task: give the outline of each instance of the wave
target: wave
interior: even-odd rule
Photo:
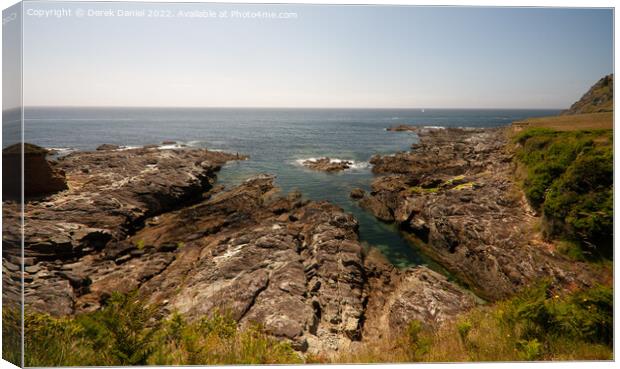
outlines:
[[[77,151],[79,150],[74,148],[60,147],[47,147],[46,149],[50,151],[50,154],[54,156],[59,157],[65,156],[73,152]]]
[[[135,149],[142,148],[142,146],[138,146],[129,145],[125,146],[119,146],[119,148],[115,150],[119,151],[123,151]]]

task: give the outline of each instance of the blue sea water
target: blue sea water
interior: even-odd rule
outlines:
[[[392,263],[402,267],[423,263],[438,268],[412,245],[405,241],[393,225],[382,223],[356,205],[349,197],[350,189],[358,187],[368,190],[373,177],[367,160],[374,154],[386,154],[408,150],[417,139],[415,134],[408,132],[387,132],[386,128],[394,125],[409,124],[433,126],[480,127],[502,126],[523,118],[558,114],[556,110],[474,110],[404,109],[277,109],[173,108],[32,108],[25,109],[24,141],[66,152],[77,150],[92,150],[104,142],[125,146],[138,146],[170,140],[188,145],[250,155],[250,160],[227,164],[218,176],[218,182],[230,187],[257,173],[269,173],[277,176],[277,184],[285,191],[299,189],[307,199],[331,201],[355,215],[360,224],[360,239],[371,247],[378,247]],[[354,167],[341,173],[331,174],[313,171],[305,168],[300,164],[303,159],[325,157],[354,161]],[[4,121],[3,128],[5,137],[17,129],[16,123]]]

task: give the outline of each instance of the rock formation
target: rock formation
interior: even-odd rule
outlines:
[[[24,187],[24,196],[30,198],[55,193],[67,189],[64,172],[56,167],[55,163],[47,160],[48,151],[38,146],[27,143],[23,145]],[[3,197],[9,199],[19,199],[21,196],[21,187],[22,145],[16,144],[3,149]]]
[[[548,244],[535,237],[535,215],[530,209],[522,193],[512,179],[514,168],[511,153],[506,150],[507,137],[502,129],[431,129],[411,127],[420,137],[419,144],[414,145],[411,151],[388,156],[372,157],[373,171],[381,175],[374,179],[371,192],[360,199],[359,204],[383,221],[397,223],[409,238],[466,284],[481,297],[492,300],[509,297],[523,286],[545,277],[553,278],[562,285],[581,284],[587,285],[593,283],[591,272],[584,264],[569,261],[555,254]]]
[[[157,307],[162,317],[177,311],[192,321],[216,312],[229,312],[242,326],[259,322],[269,334],[290,342],[295,349],[329,356],[343,350],[349,350],[369,332],[383,327],[384,334],[396,334],[406,327],[409,319],[420,319],[430,324],[443,321],[472,306],[473,301],[467,294],[440,275],[422,267],[402,271],[367,256],[358,239],[356,219],[330,203],[301,200],[300,193],[280,194],[271,175],[258,176],[230,189],[214,185],[215,173],[223,163],[238,156],[205,150],[159,150],[154,147],[121,151],[107,150],[73,153],[59,160],[58,166],[66,172],[70,189],[26,204],[25,251],[25,290],[26,308],[63,316],[100,309],[112,292],[137,291],[144,300]],[[19,254],[4,252],[4,279],[19,279]],[[5,228],[4,245],[17,245],[20,237],[14,230]],[[18,207],[5,202],[5,215],[9,221],[19,216]],[[19,291],[5,291],[5,298],[17,298]]]
[[[613,93],[614,75],[610,74],[602,78],[590,88],[586,94],[585,94],[567,110],[564,111],[560,114],[565,115],[580,114],[606,112],[613,112]]]
[[[311,169],[320,171],[329,172],[336,172],[344,170],[350,168],[353,163],[351,161],[341,160],[333,160],[327,157],[322,158],[303,161],[303,165]]]

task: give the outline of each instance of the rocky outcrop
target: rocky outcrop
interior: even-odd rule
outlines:
[[[365,195],[358,203],[382,220],[397,222],[406,235],[414,242],[483,298],[494,300],[510,296],[523,286],[541,278],[550,277],[565,286],[593,283],[593,277],[585,265],[568,261],[554,254],[548,245],[535,237],[536,218],[512,178],[514,170],[511,153],[505,149],[507,141],[503,129],[431,129],[412,127],[412,131],[418,133],[420,140],[410,151],[388,156],[372,157],[373,171],[381,175],[373,181],[371,193]]]
[[[25,308],[57,315],[68,315],[100,309],[112,293],[136,291],[148,303],[156,306],[162,318],[176,311],[192,321],[217,312],[227,312],[243,326],[260,323],[269,334],[290,342],[296,350],[327,356],[354,349],[360,341],[372,339],[379,330],[388,335],[400,333],[412,318],[430,324],[437,324],[472,306],[472,299],[442,276],[423,267],[402,271],[367,256],[358,239],[356,219],[330,203],[303,200],[300,193],[280,194],[271,175],[258,176],[230,189],[212,184],[220,164],[237,157],[205,150],[162,150],[145,148],[132,150],[104,150],[69,154],[57,164],[67,173],[69,190],[26,204]],[[4,278],[19,278],[19,254],[4,252]],[[18,244],[15,232],[5,229],[5,244]],[[6,203],[9,217],[17,216],[17,209]],[[19,298],[19,291],[6,291],[5,296]]]
[[[365,193],[365,192],[363,189],[359,188],[354,188],[350,193],[350,197],[354,199],[359,199],[364,197]]]
[[[586,94],[585,94],[567,110],[561,112],[561,115],[586,114],[588,113],[613,112],[613,93],[614,75],[610,74],[602,78],[590,88]]]
[[[71,274],[69,266],[72,261],[82,258],[89,259],[115,242],[124,239],[143,223],[144,219],[176,208],[185,203],[201,198],[204,191],[210,187],[215,178],[215,173],[226,160],[235,159],[232,155],[204,150],[173,150],[137,149],[122,151],[102,151],[75,153],[62,158],[54,167],[66,173],[68,190],[25,202],[24,246],[25,258],[21,259],[20,245],[21,237],[19,223],[21,206],[17,203],[3,202],[3,266],[11,273],[22,261],[25,265],[26,301],[32,305],[53,313],[66,314],[74,312],[75,299],[90,282],[88,275]],[[8,273],[6,278],[19,280],[19,274]]]
[[[373,250],[365,261],[369,292],[364,329],[364,336],[371,345],[373,341],[398,338],[413,320],[435,328],[475,306],[476,302],[474,296],[455,284],[448,281],[446,277],[423,266],[401,270],[386,262],[380,254]]]
[[[119,150],[120,148],[120,146],[112,144],[102,144],[95,149],[98,151],[102,151]]]
[[[302,164],[307,167],[314,170],[328,172],[337,172],[342,170],[349,169],[353,163],[351,161],[343,160],[337,160],[324,157],[324,158],[305,160]]]
[[[3,197],[9,199],[19,199],[21,196],[22,179],[20,175],[22,168],[22,153],[23,155],[23,174],[24,196],[29,198],[47,195],[66,190],[67,186],[64,172],[55,165],[55,162],[47,160],[48,150],[35,145],[25,143],[22,150],[22,144],[16,144],[3,149]]]

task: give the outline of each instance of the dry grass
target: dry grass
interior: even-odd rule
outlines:
[[[552,129],[560,131],[592,130],[603,129],[613,129],[613,112],[605,112],[601,113],[597,113],[570,115],[555,116],[535,118],[526,119],[526,120],[513,123],[513,130],[520,130],[526,128],[539,127]]]

